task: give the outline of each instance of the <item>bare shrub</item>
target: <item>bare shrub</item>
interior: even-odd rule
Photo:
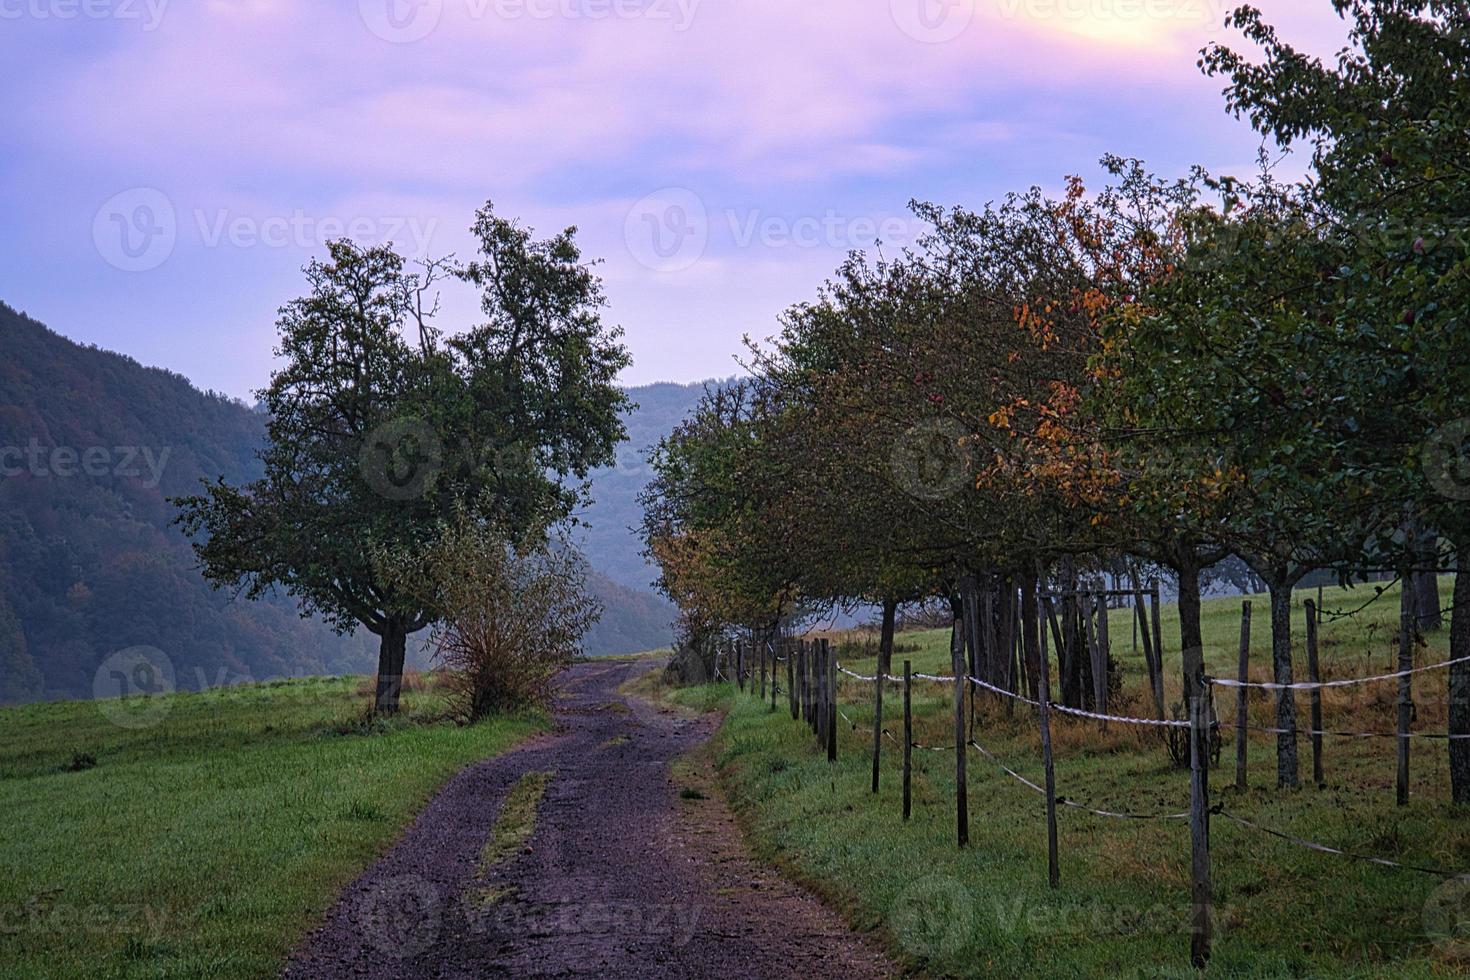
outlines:
[[[444,671],[452,711],[470,723],[493,713],[549,703],[556,675],[581,652],[582,639],[601,614],[601,606],[586,590],[587,566],[582,556],[565,541],[516,547],[493,526],[463,522],[429,551],[424,566],[445,616],[430,638],[434,657]]]

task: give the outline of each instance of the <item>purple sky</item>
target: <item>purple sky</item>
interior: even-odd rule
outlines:
[[[1198,162],[1218,172],[1249,173],[1259,139],[1224,113],[1220,85],[1195,69],[1198,48],[1228,33],[1220,0],[0,0],[0,208],[0,298],[65,333],[183,373],[200,385],[245,397],[269,377],[276,307],[301,291],[300,268],[328,238],[391,239],[407,254],[465,253],[471,212],[486,199],[544,233],[576,223],[587,254],[603,257],[611,320],[624,325],[636,361],[625,381],[692,380],[733,373],[741,334],[769,335],[782,308],[811,296],[848,248],[909,241],[908,200],[975,205],[1033,184],[1056,189],[1070,172],[1094,179],[1103,152],[1138,156],[1166,175]],[[1345,36],[1327,0],[1255,0],[1290,40],[1329,55]],[[474,299],[451,287],[443,327],[470,323]]]

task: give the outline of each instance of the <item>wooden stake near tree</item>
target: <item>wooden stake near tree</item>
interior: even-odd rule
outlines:
[[[886,676],[890,669],[893,639],[896,623],[896,601],[885,600],[874,684],[874,702],[871,792],[877,794],[879,790],[879,784],[883,723],[883,701]]]
[[[1141,590],[1136,575],[1133,579],[1134,619],[1135,638],[1141,638],[1144,657],[1157,720],[1164,720],[1165,714],[1161,650],[1155,646],[1149,625],[1145,604],[1145,593]]]
[[[765,641],[757,638],[753,631],[752,636],[752,643],[759,647],[759,684],[758,689],[760,701],[764,701],[766,693],[766,680],[767,650]]]
[[[1189,698],[1189,722],[1191,777],[1191,808],[1190,815],[1192,900],[1192,923],[1191,962],[1197,970],[1205,970],[1211,953],[1212,931],[1212,888],[1209,845],[1208,741],[1209,737],[1209,681],[1201,665],[1195,673],[1193,688]]]
[[[743,694],[745,687],[744,664],[744,652],[742,642],[738,639],[734,642],[735,654],[735,671],[737,687]]]
[[[795,646],[790,640],[784,642],[789,708],[792,720],[799,720],[800,710],[796,688],[795,651]]]
[[[1099,595],[1095,635],[1099,654],[1094,676],[1098,688],[1097,701],[1097,711],[1101,713],[1107,712],[1110,698],[1110,678],[1109,674],[1110,656],[1110,635],[1109,612],[1107,597]],[[1106,731],[1106,721],[1102,726]]]
[[[1405,570],[1400,577],[1401,608],[1399,638],[1398,668],[1401,673],[1398,685],[1396,803],[1401,806],[1407,805],[1409,798],[1410,729],[1412,718],[1412,678],[1407,672],[1413,668],[1414,623],[1416,611],[1413,594],[1411,573]]]
[[[1059,888],[1059,865],[1054,764],[1050,728],[1050,659],[1040,657],[1041,640],[1035,576],[1025,576],[1022,585],[1022,634],[1029,658],[1034,657],[1039,662],[1037,700],[1037,713],[1041,739],[1045,774],[1044,782],[1047,816],[1048,868],[1048,882],[1051,888]]]
[[[808,722],[810,715],[808,703],[809,697],[807,679],[807,646],[805,640],[797,640],[796,645],[796,663],[798,708],[801,721]]]
[[[964,711],[964,662],[963,621],[961,616],[952,633],[951,650],[951,660],[953,676],[954,745],[955,759],[957,844],[961,848],[967,847],[969,839],[968,826],[967,775],[967,744]]]
[[[1157,697],[1160,708],[1160,717],[1163,717],[1164,688],[1163,677],[1163,655],[1164,647],[1162,638],[1160,589],[1157,579],[1152,581],[1149,595],[1150,601],[1151,626],[1157,675],[1156,683],[1158,692]]]
[[[1325,786],[1323,758],[1322,715],[1322,696],[1320,688],[1312,687],[1309,693],[1311,740],[1313,759],[1313,780],[1320,789]],[[1309,681],[1315,685],[1321,682],[1318,652],[1319,607],[1310,598],[1304,603],[1306,615],[1306,640]]]
[[[778,627],[768,634],[768,641],[770,649],[771,663],[770,712],[774,713],[777,709],[777,700],[779,684],[777,680],[779,672],[780,654],[780,640]]]
[[[828,672],[827,692],[828,696],[828,711],[826,729],[826,750],[829,763],[837,761],[837,706],[838,674],[835,655],[829,648],[827,639],[823,639],[824,658]]]
[[[1251,601],[1245,600],[1242,605],[1238,668],[1238,676],[1241,686],[1237,688],[1236,701],[1237,715],[1236,758],[1236,790],[1243,792],[1247,789],[1247,703],[1248,689],[1244,686],[1248,680],[1252,609]]]
[[[912,680],[912,663],[907,658],[904,663],[903,698],[903,768],[902,787],[903,821],[909,821],[911,813],[912,751],[912,707],[911,702]]]

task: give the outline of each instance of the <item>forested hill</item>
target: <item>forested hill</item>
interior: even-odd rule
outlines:
[[[166,497],[195,492],[202,475],[244,483],[260,473],[254,454],[264,434],[264,418],[235,400],[198,390],[179,374],[140,365],[129,357],[74,343],[0,302],[0,702],[91,695],[97,669],[110,654],[137,645],[156,647],[170,657],[179,686],[188,688],[292,675],[369,671],[377,664],[375,636],[340,637],[318,622],[299,618],[295,602],[283,596],[262,602],[235,601],[204,583]],[[651,576],[633,571],[641,561],[628,526],[636,523],[633,495],[643,479],[615,470],[597,481],[596,493],[611,495],[589,513],[589,558],[595,570],[610,560],[618,583],[595,573],[592,584],[608,611],[587,642],[592,654],[631,652],[667,643],[673,609],[645,588]],[[633,418],[629,429],[643,433],[645,420]],[[666,419],[671,428],[683,411]]]

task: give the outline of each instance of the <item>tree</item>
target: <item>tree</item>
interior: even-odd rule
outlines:
[[[256,597],[279,586],[344,632],[363,626],[381,638],[375,710],[390,714],[397,710],[408,636],[438,620],[446,610],[394,582],[383,561],[429,554],[453,516],[496,523],[519,536],[567,518],[592,467],[609,463],[623,431],[620,415],[627,401],[613,380],[629,360],[616,329],[603,328],[601,283],[579,253],[572,228],[541,243],[486,205],[475,218],[480,257],[462,268],[431,262],[422,275],[405,271],[403,259],[387,247],[360,247],[344,240],[329,244],[329,258],[306,267],[310,293],[283,306],[279,320],[281,368],[260,395],[269,415],[264,479],[243,487],[215,481],[197,496],[176,500],[209,582]],[[434,326],[424,296],[447,271],[480,289],[484,322],[446,340]]]
[[[1334,381],[1360,424],[1351,439],[1364,447],[1355,454],[1377,461],[1354,475],[1373,494],[1398,509],[1398,519],[1372,542],[1404,574],[1425,560],[1418,530],[1433,529],[1455,545],[1457,569],[1451,639],[1452,660],[1470,655],[1470,518],[1463,504],[1464,423],[1470,415],[1470,353],[1463,339],[1470,302],[1470,239],[1464,217],[1470,211],[1470,7],[1462,0],[1332,0],[1334,9],[1350,22],[1350,41],[1331,68],[1291,47],[1251,6],[1238,8],[1229,19],[1260,50],[1251,58],[1219,44],[1203,52],[1202,65],[1208,73],[1228,78],[1227,106],[1284,145],[1306,142],[1313,148],[1313,200],[1332,223],[1345,252],[1330,268],[1341,294],[1330,310],[1342,352]],[[1450,732],[1470,735],[1470,663],[1451,668]],[[1449,741],[1453,799],[1470,803],[1470,740]]]

